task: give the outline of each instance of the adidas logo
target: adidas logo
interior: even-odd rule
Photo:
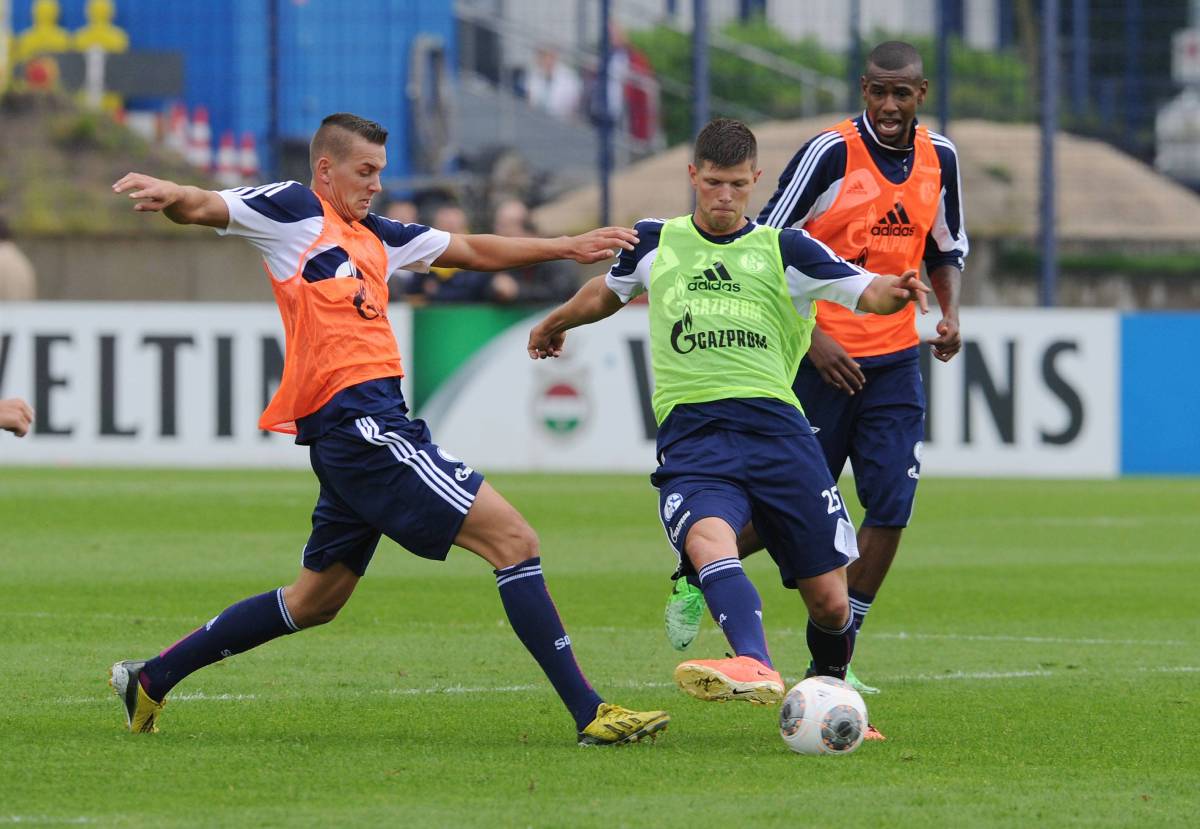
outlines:
[[[868,190],[860,179],[854,179],[847,187],[846,191],[847,195],[866,195]]]
[[[730,293],[739,293],[742,286],[734,280],[722,262],[717,261],[700,273],[692,278],[688,286],[688,291],[720,291]]]
[[[915,230],[901,202],[897,201],[886,215],[879,219],[870,231],[872,236],[914,236]]]

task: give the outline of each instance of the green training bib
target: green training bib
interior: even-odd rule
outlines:
[[[705,239],[694,226],[690,215],[668,220],[662,227],[656,257],[650,273],[649,299],[652,361],[656,388],[651,402],[659,425],[676,405],[734,398],[774,397],[802,410],[792,388],[799,361],[809,346],[814,319],[811,309],[807,319],[798,313],[789,292],[779,245],[779,229],[760,225],[729,244],[716,244]]]

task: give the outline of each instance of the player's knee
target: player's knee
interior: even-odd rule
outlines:
[[[509,523],[498,531],[494,544],[493,564],[498,570],[515,565],[539,555],[539,539],[532,527],[522,518]]]
[[[815,623],[827,629],[839,629],[844,626],[850,617],[850,607],[846,594],[830,592],[817,597],[810,603],[809,614]]]
[[[345,602],[337,599],[320,599],[298,602],[296,607],[289,606],[290,615],[298,628],[303,629],[328,624],[334,620]]]

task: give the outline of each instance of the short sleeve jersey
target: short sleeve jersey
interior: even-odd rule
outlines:
[[[242,187],[219,191],[229,210],[230,220],[228,228],[216,230],[219,235],[233,235],[245,238],[262,254],[265,265],[273,278],[282,281],[299,271],[308,282],[348,275],[348,255],[332,246],[313,246],[321,234],[324,218],[320,201],[311,189],[293,180],[254,187]],[[449,233],[418,224],[407,224],[369,213],[361,223],[378,237],[387,252],[389,274],[398,268],[426,273],[434,261],[444,252],[450,241]]]

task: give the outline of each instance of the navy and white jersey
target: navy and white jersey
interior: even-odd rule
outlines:
[[[820,133],[805,144],[792,158],[780,176],[777,189],[758,216],[759,223],[782,228],[803,227],[827,211],[837,199],[845,173],[847,154],[845,140],[836,128]],[[942,185],[937,213],[926,239],[923,257],[928,271],[943,265],[952,265],[962,271],[969,248],[963,213],[960,174],[956,147],[944,136],[929,130],[929,135],[940,162]],[[913,164],[914,147],[894,148],[879,142],[865,112],[853,120],[866,147],[881,174],[893,183],[900,184],[907,180]]]
[[[811,314],[811,301],[820,299],[836,302],[852,309],[856,308],[860,295],[874,278],[873,274],[842,259],[824,244],[800,229],[784,229],[779,236],[780,251],[790,292],[799,313],[806,318]],[[606,285],[625,303],[649,289],[651,271],[657,252],[663,219],[643,219],[634,224],[639,238],[633,250],[623,250],[606,276]],[[712,243],[727,244],[751,232],[757,225],[751,221],[739,230],[724,236],[713,236],[696,227],[697,232]]]
[[[862,293],[874,278],[873,274],[840,258],[825,245],[802,230],[784,229],[779,236],[780,252],[790,290],[799,313],[806,317],[810,314],[813,300],[826,299],[854,309]],[[660,457],[674,443],[707,427],[776,436],[812,434],[810,425],[794,406],[774,398],[739,398],[675,406],[658,429],[657,448]],[[633,250],[623,251],[604,279],[607,285],[624,303],[649,289],[650,277],[664,220],[644,219],[634,224],[639,238]],[[713,236],[695,228],[703,237],[713,243],[726,244],[750,232],[757,224],[749,222],[741,230],[725,236]]]
[[[329,278],[353,275],[348,254],[332,243],[313,247],[324,227],[324,214],[320,200],[311,189],[295,181],[286,181],[254,187],[240,187],[217,192],[229,208],[230,219],[228,228],[216,230],[219,235],[235,235],[245,238],[261,252],[271,276],[284,282],[300,270],[306,281],[311,282]],[[450,243],[450,233],[418,224],[407,224],[369,213],[361,224],[379,238],[387,254],[388,274],[399,268],[425,273]]]

